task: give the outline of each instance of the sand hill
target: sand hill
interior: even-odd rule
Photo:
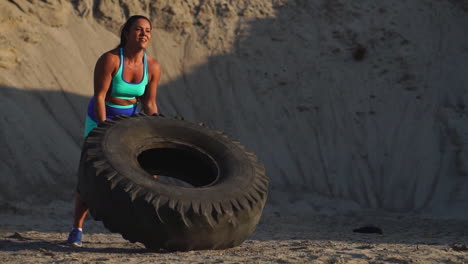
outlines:
[[[468,217],[468,34],[468,6],[465,1],[443,1],[421,0],[409,1],[279,0],[199,1],[195,0],[121,1],[43,1],[12,0],[0,2],[0,108],[2,113],[0,136],[0,203],[46,201],[71,198],[76,178],[86,105],[92,93],[92,77],[94,64],[99,55],[117,45],[119,28],[129,15],[144,14],[154,22],[153,41],[148,53],[160,61],[163,71],[158,97],[159,109],[168,116],[178,115],[225,131],[257,154],[266,167],[272,183],[271,202],[279,202],[283,199],[304,200],[305,206],[315,206],[326,200],[341,200],[350,205],[404,212],[423,212],[438,216]]]

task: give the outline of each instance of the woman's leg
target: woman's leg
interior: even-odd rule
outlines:
[[[77,191],[75,194],[75,203],[74,218],[73,227],[76,228],[82,228],[83,226],[84,221],[88,212],[88,208],[84,202],[83,202],[79,193]]]
[[[81,198],[81,197],[78,191],[76,191],[75,194],[74,208],[74,212],[73,227],[68,237],[67,242],[68,245],[82,247],[82,229],[88,210],[88,208]],[[84,136],[86,137],[93,128],[97,126],[97,122],[95,121],[94,112],[94,96],[88,105],[87,114],[85,124],[85,129]]]
[[[78,191],[75,194],[75,202],[74,215],[73,228],[69,235],[67,242],[68,245],[82,247],[82,228],[86,217],[88,212],[88,208],[81,198],[81,197]],[[106,104],[106,118],[111,119],[117,115],[123,114],[126,115],[131,115],[138,112],[135,105],[126,106],[122,108],[118,107],[113,107]],[[84,136],[86,137],[90,131],[98,125],[97,122],[94,111],[94,96],[88,105],[86,120],[85,125],[85,131]]]
[[[67,245],[72,246],[81,247],[82,245],[82,227],[88,211],[88,207],[86,205],[82,200],[80,194],[77,192],[75,192],[75,205],[73,227],[70,233],[69,234],[67,241]]]

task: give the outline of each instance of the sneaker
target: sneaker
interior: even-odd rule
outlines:
[[[81,231],[77,228],[73,228],[69,235],[67,242],[67,245],[71,246],[80,247],[82,246],[82,231]]]

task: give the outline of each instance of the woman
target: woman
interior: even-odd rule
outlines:
[[[111,119],[120,114],[131,115],[137,112],[137,96],[141,99],[143,110],[146,114],[151,115],[158,112],[156,101],[157,88],[160,77],[160,66],[158,62],[146,54],[145,50],[150,42],[152,26],[150,20],[146,17],[137,15],[130,17],[124,25],[121,31],[121,39],[118,47],[103,54],[97,61],[94,72],[94,96],[89,103],[87,113],[85,127],[85,137],[100,122]],[[82,228],[88,209],[81,199],[79,192],[76,192],[75,199],[75,211],[73,227],[69,235],[67,242],[68,245],[82,247]]]

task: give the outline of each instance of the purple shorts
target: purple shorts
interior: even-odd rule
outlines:
[[[137,104],[128,105],[122,106],[124,105],[117,105],[110,103],[106,101],[105,103],[106,113],[106,120],[112,120],[115,116],[120,115],[125,115],[130,116],[134,114],[138,113]],[[84,136],[87,136],[92,129],[98,126],[98,124],[94,109],[95,99],[96,98],[92,97],[88,105],[86,118],[85,125],[85,129]]]

